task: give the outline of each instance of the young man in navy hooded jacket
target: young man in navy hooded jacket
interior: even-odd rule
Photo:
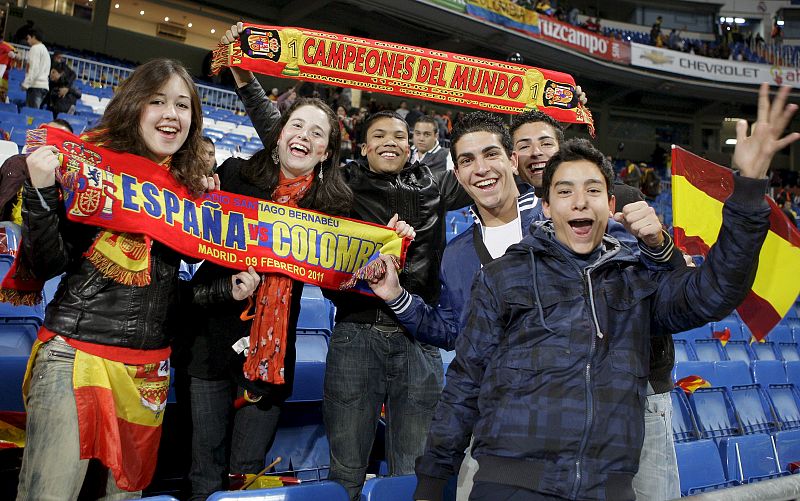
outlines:
[[[605,234],[609,213],[615,212],[610,188],[613,174],[603,154],[583,140],[568,141],[545,167],[543,211],[552,221],[540,223],[533,233],[478,272],[468,306],[464,328],[456,340],[456,357],[449,367],[446,385],[432,423],[425,454],[417,460],[418,487],[414,499],[440,499],[443,484],[459,467],[471,433],[475,434],[472,454],[480,465],[470,499],[484,500],[513,497],[522,500],[561,499],[636,499],[630,482],[637,470],[643,432],[643,403],[646,392],[650,335],[683,331],[723,317],[742,301],[752,285],[760,249],[769,227],[769,208],[764,200],[768,165],[776,152],[800,137],[797,133],[779,139],[797,106],[785,106],[788,89],[782,89],[771,107],[766,84],[760,90],[758,118],[749,137],[745,121],[738,123],[733,165],[742,174],[734,179],[734,191],[724,206],[721,234],[702,267],[665,272],[648,270],[614,238]],[[633,225],[628,229],[635,234],[654,230]]]

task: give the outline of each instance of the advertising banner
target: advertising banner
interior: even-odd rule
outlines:
[[[601,35],[546,16],[539,16],[539,37],[571,48],[581,53],[622,64],[630,64],[630,42],[625,42]]]
[[[631,65],[680,75],[720,82],[728,82],[736,84],[747,84],[758,85],[766,81],[772,85],[788,85],[795,88],[800,88],[800,69],[729,60],[705,57],[631,42]]]

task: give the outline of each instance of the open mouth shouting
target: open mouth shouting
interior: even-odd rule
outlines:
[[[570,227],[576,236],[580,238],[590,238],[594,222],[592,219],[586,218],[577,218],[567,221]]]

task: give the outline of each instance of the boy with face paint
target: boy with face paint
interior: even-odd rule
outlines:
[[[441,499],[443,485],[459,466],[471,432],[474,436],[473,454],[480,466],[470,500],[498,499],[636,499],[631,480],[637,470],[643,431],[642,399],[646,391],[649,336],[683,331],[726,316],[743,300],[752,285],[760,249],[768,231],[770,210],[763,197],[768,184],[766,174],[774,153],[800,138],[798,133],[780,137],[798,106],[785,104],[790,89],[784,87],[771,104],[766,83],[760,89],[757,120],[749,136],[746,121],[737,124],[737,143],[732,164],[741,174],[734,178],[734,191],[724,204],[721,234],[702,267],[664,271],[648,270],[605,231],[609,214],[614,214],[615,202],[610,189],[613,173],[602,153],[583,140],[567,141],[548,163],[543,176],[543,209],[552,220],[539,224],[533,233],[481,270],[475,280],[462,331],[456,341],[456,356],[448,371],[447,383],[433,420],[424,455],[417,462],[418,484],[414,499]],[[637,235],[646,230],[635,223],[628,228]],[[626,220],[627,208],[614,219]]]
[[[329,478],[343,485],[353,500],[358,501],[364,480],[376,427],[384,402],[386,411],[387,456],[391,475],[413,474],[415,459],[422,453],[425,438],[442,385],[443,377],[442,361],[438,349],[413,339],[383,300],[354,293],[325,291],[337,307],[336,320],[327,355],[323,408],[331,455]],[[441,255],[445,246],[445,212],[467,206],[471,199],[460,186],[452,171],[433,172],[423,163],[410,163],[410,137],[407,123],[394,111],[373,113],[364,123],[365,137],[360,151],[363,157],[342,167],[345,180],[355,196],[350,217],[378,224],[391,224],[403,220],[416,231],[414,241],[408,250],[401,280],[402,286],[432,304],[436,304],[440,288],[438,273]],[[251,73],[232,68],[245,108],[262,140],[276,119],[276,111]],[[241,31],[241,24],[232,27],[226,35],[232,42]]]

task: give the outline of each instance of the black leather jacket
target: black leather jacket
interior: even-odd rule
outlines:
[[[22,226],[23,238],[22,257],[29,268],[38,279],[46,280],[64,273],[55,295],[46,310],[44,326],[52,332],[69,338],[100,344],[147,350],[163,348],[168,345],[169,339],[165,331],[165,322],[168,309],[177,300],[179,283],[178,274],[181,256],[155,241],[151,249],[151,283],[142,287],[123,285],[103,276],[98,269],[83,256],[97,235],[99,228],[68,221],[56,186],[38,189],[46,205],[41,202],[36,190],[27,182],[23,188]],[[231,298],[231,280],[227,278],[205,286],[186,290],[192,301],[203,303],[217,302]]]
[[[471,205],[472,200],[458,183],[452,171],[442,171],[434,173],[424,164],[408,164],[397,174],[384,174],[371,172],[365,158],[345,165],[344,170],[347,183],[354,192],[354,202],[351,217],[372,223],[386,224],[395,213],[403,220],[414,227],[416,234],[415,240],[409,247],[403,272],[400,276],[401,283],[407,291],[420,295],[428,304],[435,304],[440,291],[439,270],[441,255],[446,244],[445,231],[445,212]],[[374,323],[382,311],[391,320],[394,316],[382,300],[351,293],[333,293],[326,291],[326,295],[337,304],[337,321]],[[258,82],[254,79],[251,83],[237,90],[259,136],[264,142],[268,133],[280,118],[276,108],[266,97]]]

